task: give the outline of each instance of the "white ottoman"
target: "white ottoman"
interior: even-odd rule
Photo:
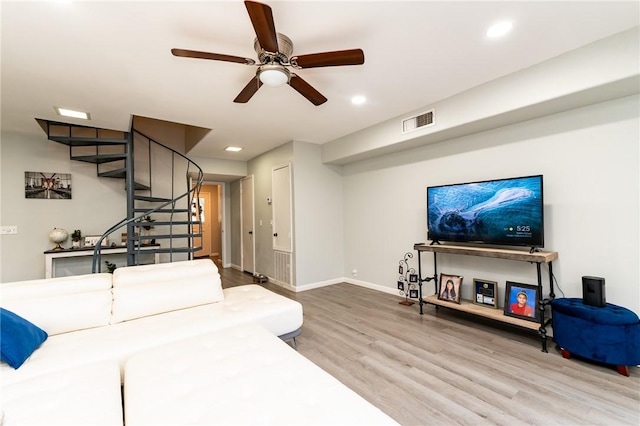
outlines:
[[[1,387],[1,399],[0,408],[4,413],[3,426],[18,425],[123,425],[123,419],[120,376],[120,366],[115,362],[105,362],[86,365],[66,370],[45,374]]]
[[[126,362],[124,376],[124,400],[125,422],[128,426],[143,425],[282,424],[339,424],[352,425],[397,424],[394,420],[297,352],[288,345],[259,325],[245,325],[166,345],[137,354]]]

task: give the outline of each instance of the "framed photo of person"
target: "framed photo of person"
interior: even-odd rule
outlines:
[[[474,284],[474,296],[473,302],[477,304],[491,307],[496,308],[498,307],[498,291],[497,282],[474,278],[473,282]]]
[[[441,273],[440,275],[438,295],[438,299],[448,301],[454,302],[460,304],[460,291],[462,283],[463,277],[458,275],[453,275],[445,274]]]
[[[504,310],[504,315],[515,317],[531,321],[539,321],[539,310],[537,309],[538,293],[538,287],[534,285],[525,284],[507,281],[506,284]]]

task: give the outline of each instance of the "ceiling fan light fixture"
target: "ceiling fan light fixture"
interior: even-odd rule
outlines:
[[[259,78],[262,83],[268,86],[274,87],[278,87],[288,83],[290,77],[290,73],[284,66],[277,64],[268,64],[260,66],[258,73]]]

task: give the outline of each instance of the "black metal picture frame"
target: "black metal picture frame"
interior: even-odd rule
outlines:
[[[540,313],[537,307],[539,286],[514,282],[506,281],[504,308],[504,315],[532,321],[539,322]]]
[[[490,307],[494,308],[498,308],[498,286],[497,282],[483,279],[473,278],[474,290],[474,295],[473,302],[476,304]]]

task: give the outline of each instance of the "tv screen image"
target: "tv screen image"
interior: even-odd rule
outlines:
[[[479,242],[497,245],[544,247],[543,205],[543,175],[532,176],[427,187],[428,238],[433,241],[466,242]]]

